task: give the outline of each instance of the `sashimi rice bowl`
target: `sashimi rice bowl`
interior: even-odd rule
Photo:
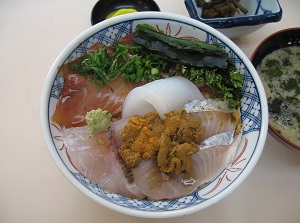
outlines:
[[[109,19],[90,28],[74,39],[62,52],[51,67],[43,89],[41,103],[41,119],[44,136],[51,155],[58,167],[69,181],[84,194],[103,206],[128,215],[150,218],[174,217],[190,214],[215,204],[229,194],[243,182],[255,166],[263,149],[267,133],[268,113],[265,95],[261,82],[256,71],[244,53],[229,39],[214,29],[193,19],[169,13],[155,12],[138,12],[124,15]]]

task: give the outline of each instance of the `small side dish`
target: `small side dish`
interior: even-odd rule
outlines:
[[[228,37],[232,39],[247,35],[261,28],[268,23],[277,22],[281,20],[282,14],[282,10],[280,4],[278,0],[210,0],[185,0],[185,4],[189,14],[191,18],[196,19],[218,30]]]
[[[91,21],[92,25],[94,25],[107,19],[115,16],[130,13],[136,12],[151,11],[160,11],[160,9],[156,2],[153,0],[142,0],[144,1],[136,0],[98,0],[96,4],[94,6],[91,13]]]

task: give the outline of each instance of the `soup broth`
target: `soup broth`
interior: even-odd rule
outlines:
[[[269,122],[277,131],[294,144],[300,146],[300,114],[299,110],[300,100],[300,47],[294,46],[286,47],[276,50],[265,57],[257,68],[265,89],[268,101],[269,111]]]

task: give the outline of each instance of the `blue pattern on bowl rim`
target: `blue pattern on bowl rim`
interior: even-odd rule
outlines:
[[[48,126],[53,146],[51,152],[53,156],[59,156],[63,165],[59,165],[63,173],[70,179],[70,174],[77,180],[74,185],[86,194],[92,197],[91,193],[96,194],[97,198],[93,197],[95,201],[102,204],[107,201],[111,202],[117,206],[106,205],[117,211],[128,213],[122,208],[135,210],[129,214],[140,216],[139,212],[144,212],[148,211],[156,214],[161,217],[165,216],[165,212],[172,212],[181,209],[189,209],[199,204],[203,204],[207,202],[208,206],[220,200],[228,191],[232,191],[249,174],[244,172],[247,168],[251,170],[257,161],[261,153],[262,147],[258,151],[257,146],[261,140],[263,144],[266,137],[266,131],[262,125],[262,123],[266,124],[265,115],[267,118],[267,114],[263,114],[261,103],[262,94],[261,96],[257,89],[257,80],[254,80],[249,71],[249,66],[240,57],[237,53],[230,49],[226,42],[221,41],[217,36],[209,33],[206,26],[201,28],[199,24],[195,25],[180,21],[175,16],[170,19],[156,17],[152,18],[142,18],[138,19],[132,18],[100,30],[95,31],[95,33],[84,40],[74,49],[70,50],[70,54],[62,63],[67,63],[81,56],[94,44],[98,42],[103,42],[106,44],[111,44],[123,36],[130,34],[138,23],[148,23],[164,30],[168,34],[186,38],[193,37],[211,43],[218,43],[224,47],[241,73],[244,77],[244,82],[242,91],[243,97],[241,103],[242,122],[244,123],[243,140],[235,158],[229,166],[213,181],[202,189],[182,198],[168,201],[157,201],[139,200],[128,198],[118,194],[114,194],[103,191],[98,185],[92,183],[76,170],[68,159],[64,146],[59,138],[61,135],[61,127],[51,122],[51,117],[54,112],[55,106],[58,100],[60,91],[63,85],[63,78],[57,72],[48,97]],[[147,213],[146,217],[155,217]],[[68,170],[62,169],[64,165]]]
[[[282,17],[282,9],[280,5],[279,0],[250,0],[252,1],[244,0],[246,1],[241,0],[240,3],[245,7],[248,3],[253,4],[247,15],[240,14],[233,17],[219,18],[206,19],[201,17],[202,12],[201,8],[197,7],[195,0],[185,0],[185,5],[191,18],[193,18],[213,27],[218,29],[229,28],[240,26],[251,26],[280,21]]]

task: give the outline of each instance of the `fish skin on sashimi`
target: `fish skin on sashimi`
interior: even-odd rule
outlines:
[[[241,115],[239,110],[235,110],[231,112],[213,111],[206,111],[194,112],[188,113],[191,115],[199,121],[202,132],[200,136],[200,140],[203,140],[208,138],[214,135],[224,132],[228,132],[234,130],[237,126],[240,121],[240,119]]]
[[[87,138],[88,132],[88,126],[77,127],[65,129],[63,133],[62,139],[67,149],[67,152],[73,166],[88,179],[99,186],[99,187],[108,192],[121,194],[133,198],[142,199],[146,196],[141,193],[140,188],[137,188],[134,182],[129,182],[124,173],[124,168],[120,162],[118,155],[112,151],[111,146],[112,148],[111,133],[109,132],[102,132],[96,133],[92,138]]]
[[[200,140],[203,140],[220,133],[229,132],[235,130],[241,119],[241,114],[240,109],[231,109],[225,101],[210,99],[206,99],[204,100],[194,100],[184,105],[183,108],[200,123],[200,127],[202,131],[200,136]]]
[[[139,85],[132,82],[127,82],[121,76],[111,82],[110,85],[101,86],[99,90],[97,90],[97,86],[83,77],[77,74],[68,74],[65,78],[65,82],[60,94],[61,95],[57,104],[56,109],[52,117],[52,121],[66,127],[77,127],[86,125],[85,118],[86,113],[92,110],[95,110],[99,108],[110,111],[112,113],[112,117],[116,118],[120,116],[125,99],[128,94],[131,90]],[[111,87],[115,91],[111,92]]]

